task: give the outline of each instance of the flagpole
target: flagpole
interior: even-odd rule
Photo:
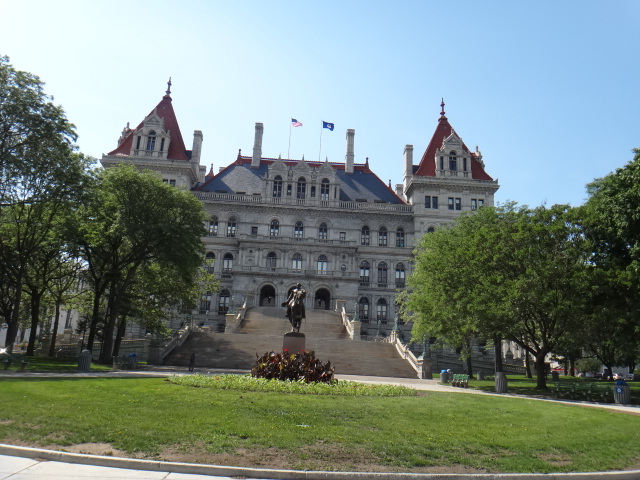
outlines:
[[[321,121],[321,130],[320,141],[319,152],[318,161],[320,162],[321,155],[322,141],[322,132],[324,128],[323,125],[323,121]]]
[[[291,158],[290,157],[290,143],[291,137],[292,125],[293,121],[289,122],[290,126],[289,140],[288,147],[287,159]]]

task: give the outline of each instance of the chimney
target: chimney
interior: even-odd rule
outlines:
[[[259,168],[261,160],[262,154],[262,147],[263,127],[262,123],[257,122],[255,125],[255,135],[253,151],[253,155],[251,165],[252,168]]]
[[[355,129],[347,129],[346,138],[346,144],[345,167],[345,173],[350,174],[354,174],[354,145]]]
[[[405,171],[404,175],[405,179],[405,185],[412,176],[413,174],[413,145],[406,144],[404,151]]]
[[[201,152],[202,148],[203,136],[202,131],[195,130],[193,136],[193,141],[191,161],[197,164],[201,163],[200,162]]]

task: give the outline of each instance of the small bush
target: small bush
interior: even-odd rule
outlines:
[[[291,354],[285,349],[282,353],[268,352],[261,357],[256,354],[257,359],[256,364],[251,371],[252,376],[258,378],[272,379],[294,381],[303,381],[307,383],[318,382],[329,383],[338,382],[333,378],[335,369],[331,365],[330,360],[324,365],[320,360],[316,359],[313,351]]]

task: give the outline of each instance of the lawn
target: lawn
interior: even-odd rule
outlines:
[[[428,392],[396,392],[389,396],[356,396],[348,394],[313,394],[251,391],[251,387],[221,388],[179,385],[163,379],[92,378],[88,379],[34,379],[0,378],[0,442],[75,451],[97,444],[115,455],[189,462],[273,468],[352,471],[457,472],[537,472],[541,473],[632,469],[640,467],[640,417],[610,411],[524,399]]]

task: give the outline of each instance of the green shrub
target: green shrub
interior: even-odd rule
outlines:
[[[261,357],[256,354],[256,365],[252,368],[251,373],[252,377],[261,378],[294,381],[303,381],[307,383],[318,382],[329,383],[338,382],[333,378],[335,369],[331,365],[329,360],[325,365],[318,359],[316,359],[313,351],[291,354],[285,348],[282,353],[268,352]]]

